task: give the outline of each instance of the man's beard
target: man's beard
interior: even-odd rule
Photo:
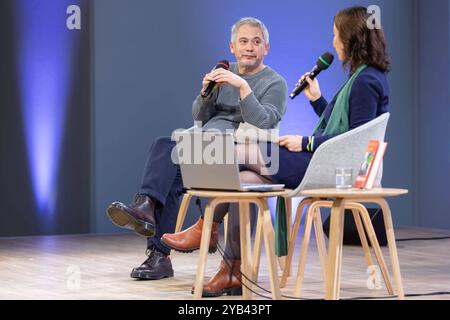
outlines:
[[[239,65],[241,68],[245,68],[254,69],[258,67],[262,62],[261,60],[256,60],[253,62],[243,62],[241,61],[240,60]]]

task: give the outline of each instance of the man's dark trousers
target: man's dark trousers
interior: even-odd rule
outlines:
[[[144,172],[139,193],[146,194],[157,201],[155,216],[156,220],[156,232],[155,236],[147,239],[148,243],[148,247],[154,246],[160,251],[166,254],[170,254],[170,249],[163,245],[160,241],[161,236],[165,233],[174,233],[179,208],[180,198],[183,192],[183,184],[179,166],[173,162],[171,157],[172,151],[176,144],[170,137],[158,137],[153,143],[149,151],[149,154],[144,168]]]

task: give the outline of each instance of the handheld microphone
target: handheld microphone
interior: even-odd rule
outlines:
[[[314,79],[322,70],[325,70],[332,64],[334,57],[330,52],[326,52],[320,56],[317,61],[316,64],[308,76],[310,79]],[[296,86],[290,95],[290,98],[293,99],[299,94],[309,85],[305,78],[297,85]]]
[[[210,95],[212,91],[216,84],[216,82],[215,81],[211,81],[208,85],[204,92],[202,94],[203,97],[206,97]],[[222,68],[226,70],[229,70],[229,62],[226,60],[222,60],[218,62],[214,69]]]

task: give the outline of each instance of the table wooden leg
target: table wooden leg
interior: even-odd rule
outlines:
[[[285,287],[289,273],[289,269],[291,268],[292,262],[293,253],[295,248],[295,244],[297,237],[301,220],[302,215],[304,207],[312,202],[312,198],[304,198],[300,203],[297,208],[297,210],[293,227],[289,241],[288,246],[288,254],[286,260],[286,266],[289,266],[284,269],[280,282],[280,287],[283,288]]]
[[[314,223],[315,234],[318,251],[321,267],[324,285],[325,285],[326,281],[326,270],[327,256],[327,252],[324,233],[323,230],[323,225],[321,215],[320,207],[318,207],[315,214],[314,215],[313,223]]]
[[[276,260],[275,256],[274,237],[273,227],[271,219],[270,210],[268,206],[267,199],[259,199],[261,211],[263,224],[263,232],[264,242],[269,269],[270,279],[272,294],[273,299],[281,299],[281,295],[278,278]]]
[[[257,283],[258,278],[260,261],[262,244],[262,236],[263,232],[262,230],[263,226],[262,223],[262,219],[261,208],[258,207],[257,223],[255,237],[253,255],[253,260],[252,265],[253,263],[252,280]]]
[[[344,211],[345,199],[337,198],[333,203],[331,211],[330,231],[329,232],[330,237],[329,244],[328,257],[327,270],[326,291],[325,298],[328,300],[338,300],[340,291],[340,281],[342,258],[343,229],[344,219]]]
[[[249,212],[249,202],[239,201],[239,212],[240,234],[241,258],[241,267],[243,290],[243,299],[247,300],[251,299],[252,295],[251,288],[251,283],[247,277],[252,278],[251,257],[251,249],[250,251],[251,239],[250,221]]]
[[[224,237],[224,242],[226,245],[228,234],[228,225],[229,213],[226,213],[223,219],[223,223]]]
[[[394,277],[396,283],[397,293],[399,299],[405,299],[402,281],[398,256],[396,245],[394,230],[392,220],[390,208],[388,204],[385,199],[377,199],[377,203],[379,204],[382,209],[386,232],[390,254]]]
[[[356,204],[360,207],[356,210],[358,210],[362,218],[369,237],[370,242],[375,253],[376,258],[380,267],[381,272],[388,292],[388,294],[393,294],[392,286],[389,278],[389,274],[382,252],[377,239],[375,231],[371,222],[371,220],[366,208],[360,204]]]
[[[216,199],[210,199],[207,204],[204,215],[204,220],[199,254],[197,266],[197,271],[195,283],[194,299],[201,299],[202,296],[204,272],[206,267],[207,256],[209,248],[214,211],[215,206],[219,203]]]
[[[309,243],[311,234],[313,215],[315,212],[315,208],[316,208],[315,204],[311,204],[309,207],[305,217],[305,223],[300,253],[298,269],[297,273],[296,284],[294,292],[294,297],[300,297],[305,267],[306,263],[306,259],[309,247]]]
[[[352,213],[354,218],[355,223],[359,236],[363,250],[365,256],[367,261],[368,265],[369,266],[373,265],[372,257],[370,252],[370,248],[367,239],[361,220],[361,218],[357,209],[352,209]]]

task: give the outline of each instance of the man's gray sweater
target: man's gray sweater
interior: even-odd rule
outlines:
[[[247,122],[262,129],[267,129],[274,128],[281,119],[286,110],[287,87],[286,82],[283,77],[267,66],[262,71],[251,75],[239,74],[236,63],[230,65],[230,71],[238,75],[247,81],[252,91],[246,98],[240,100],[239,89],[227,84],[215,89],[209,99],[203,98],[199,95],[193,103],[192,110],[193,118],[196,122],[201,121],[204,130],[215,128],[223,131],[230,129],[236,129],[241,122]]]

